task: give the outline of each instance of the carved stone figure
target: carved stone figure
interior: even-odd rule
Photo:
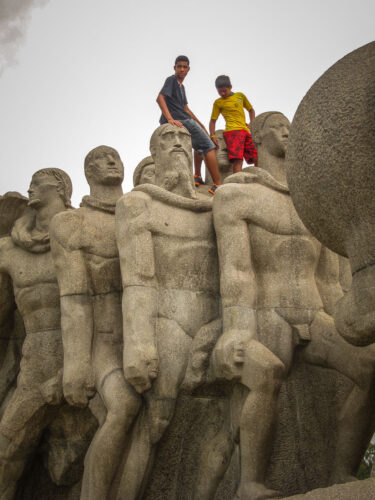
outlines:
[[[70,413],[70,407],[63,403],[62,385],[61,381],[63,358],[60,324],[59,292],[50,250],[49,225],[52,217],[56,214],[70,208],[71,182],[67,174],[60,169],[49,168],[40,170],[33,175],[29,190],[28,211],[17,220],[9,237],[5,237],[0,240],[0,288],[2,311],[12,306],[14,298],[25,325],[26,335],[22,349],[22,357],[16,389],[7,405],[0,423],[0,497],[5,500],[13,498],[27,460],[39,444],[43,431],[48,428],[48,433],[53,440],[56,433],[61,433],[61,426],[55,422],[64,412]],[[67,479],[67,471],[85,450],[81,434],[75,441],[72,435],[76,433],[75,429],[64,443],[65,453],[61,453],[59,460],[52,459],[53,451],[49,447],[49,456],[46,461],[52,479],[57,483],[65,483]],[[84,418],[89,418],[86,412]]]
[[[217,254],[210,199],[197,197],[193,183],[190,133],[185,129],[166,124],[156,129],[151,138],[150,149],[155,162],[155,185],[141,184],[118,201],[116,211],[116,229],[123,283],[124,359],[125,377],[142,397],[143,409],[134,432],[117,498],[130,500],[141,497],[146,488],[158,444],[166,431],[174,415],[177,397],[182,386],[191,390],[205,380],[205,370],[213,347],[221,331]],[[210,457],[213,469],[222,467],[223,456],[218,452]],[[213,473],[210,480],[217,485],[217,478]],[[199,492],[197,498],[210,498]],[[174,498],[169,490],[167,498]]]
[[[336,327],[348,341],[358,345],[364,345],[375,341],[375,144],[374,136],[375,122],[375,42],[371,42],[347,55],[332,66],[315,82],[300,104],[292,124],[290,143],[288,149],[288,181],[296,208],[305,225],[323,244],[342,255],[349,257],[353,279],[352,287],[339,303],[335,315]]]
[[[3,277],[1,286],[8,286],[9,290],[6,302],[1,304],[0,311],[0,329],[1,333],[0,340],[0,411],[2,416],[2,411],[15,387],[17,375],[20,367],[21,353],[21,349],[25,334],[23,322],[15,303],[14,299],[10,300],[13,295],[11,280],[8,280],[8,285],[5,284],[5,278]],[[2,237],[9,236],[15,221],[24,214],[29,199],[16,192],[8,192],[4,196],[0,196],[0,234]],[[3,297],[5,293],[3,290]]]
[[[155,184],[155,168],[154,161],[152,156],[148,156],[141,161],[137,166],[134,171],[133,178],[133,183],[134,187],[135,187],[141,184],[148,184],[146,183]]]
[[[217,191],[214,198],[214,218],[220,257],[221,294],[223,309],[223,332],[214,351],[216,370],[226,379],[236,381],[248,389],[243,398],[239,421],[241,460],[241,480],[237,496],[242,500],[270,498],[280,494],[265,487],[267,466],[273,441],[273,431],[276,422],[279,389],[290,371],[295,354],[306,363],[333,368],[348,377],[356,384],[342,412],[340,424],[347,438],[346,446],[341,439],[334,469],[334,480],[350,477],[361,456],[363,440],[357,444],[350,429],[358,427],[367,428],[367,443],[370,437],[368,413],[374,404],[370,395],[374,368],[374,353],[369,350],[355,347],[345,342],[335,329],[332,315],[336,301],[342,296],[339,280],[338,257],[324,247],[306,230],[295,211],[286,182],[285,156],[290,124],[285,116],[277,112],[259,114],[252,124],[252,136],[258,151],[258,166],[229,177],[226,184]]]
[[[123,164],[116,150],[106,146],[99,146],[88,153],[85,160],[85,173],[90,189],[90,195],[83,198],[80,209],[62,213],[55,217],[51,226],[51,245],[60,289],[62,318],[62,331],[64,347],[64,367],[63,380],[64,394],[68,402],[77,406],[85,406],[93,395],[95,387],[101,397],[107,410],[106,419],[97,432],[86,456],[81,499],[100,500],[111,498],[111,487],[123,454],[128,430],[139,408],[139,397],[131,386],[125,380],[122,367],[122,326],[121,303],[122,290],[119,261],[115,238],[115,204],[122,194],[122,184],[124,173]]]

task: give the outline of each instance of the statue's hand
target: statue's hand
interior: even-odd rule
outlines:
[[[126,345],[124,349],[124,371],[126,379],[135,389],[140,394],[151,388],[152,381],[158,376],[158,354],[155,346],[147,344],[138,344],[136,345]]]
[[[246,331],[232,329],[227,331],[221,335],[215,348],[213,353],[215,366],[219,372],[228,380],[241,378],[241,371],[245,358],[245,353],[251,339],[250,333]]]
[[[358,346],[364,346],[375,342],[375,322],[374,291],[370,294],[369,290],[357,294],[360,300],[356,299],[352,288],[337,302],[334,313],[334,319],[336,327],[339,332],[348,342]]]
[[[51,378],[41,385],[40,390],[43,397],[46,402],[51,405],[57,405],[63,402],[63,397],[62,374],[62,370],[61,369],[57,374],[57,375]]]
[[[75,369],[64,367],[63,382],[63,389],[65,398],[70,405],[80,407],[86,407],[89,401],[95,394],[95,386],[92,371],[90,366],[84,367],[85,366],[80,366]]]

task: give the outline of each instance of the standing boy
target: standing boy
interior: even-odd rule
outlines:
[[[184,87],[182,83],[190,69],[189,64],[189,59],[185,56],[177,56],[174,68],[175,74],[167,78],[157,98],[157,102],[162,112],[160,120],[160,124],[168,123],[180,127],[184,126],[190,133],[194,151],[201,150],[203,153],[205,162],[213,180],[214,184],[208,191],[213,195],[217,187],[221,184],[215,152],[216,146],[210,138],[207,131],[202,124],[189,108]]]
[[[242,168],[243,157],[248,164],[257,164],[257,152],[253,144],[249,128],[250,124],[255,117],[255,111],[245,95],[240,92],[233,93],[230,78],[224,74],[216,78],[215,83],[218,92],[221,97],[214,102],[213,109],[209,126],[210,136],[217,147],[218,145],[215,135],[215,128],[216,122],[221,112],[226,122],[226,126],[224,135],[227,145],[229,159],[233,164],[233,173],[241,172]],[[248,126],[245,120],[244,107],[249,113],[250,122]]]

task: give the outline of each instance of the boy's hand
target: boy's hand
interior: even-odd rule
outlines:
[[[183,125],[180,121],[172,119],[171,119],[167,121],[169,122],[167,123],[169,123],[176,126],[181,127],[179,128],[183,127]]]
[[[211,139],[215,145],[217,150],[218,148],[219,150],[219,145],[218,141],[216,137],[211,137]]]

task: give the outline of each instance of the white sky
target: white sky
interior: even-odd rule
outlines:
[[[245,92],[257,113],[272,110],[281,111],[292,119],[300,100],[317,78],[330,66],[344,55],[375,38],[375,0],[187,0],[51,0],[42,8],[33,10],[24,41],[19,47],[16,56],[19,63],[7,67],[0,78],[0,163],[1,167],[0,194],[13,189],[26,194],[32,173],[40,168],[57,167],[64,169],[73,180],[73,203],[76,207],[88,189],[83,172],[83,160],[89,150],[101,144],[112,146],[119,151],[125,166],[124,192],[131,189],[133,171],[138,162],[149,154],[148,145],[151,134],[158,124],[160,113],[155,99],[166,77],[172,74],[175,56],[185,53],[190,59],[191,71],[184,82],[190,107],[203,123],[208,124],[213,101],[217,98],[214,81],[219,74],[229,74],[235,91]],[[25,0],[4,0],[8,2],[29,3]]]

